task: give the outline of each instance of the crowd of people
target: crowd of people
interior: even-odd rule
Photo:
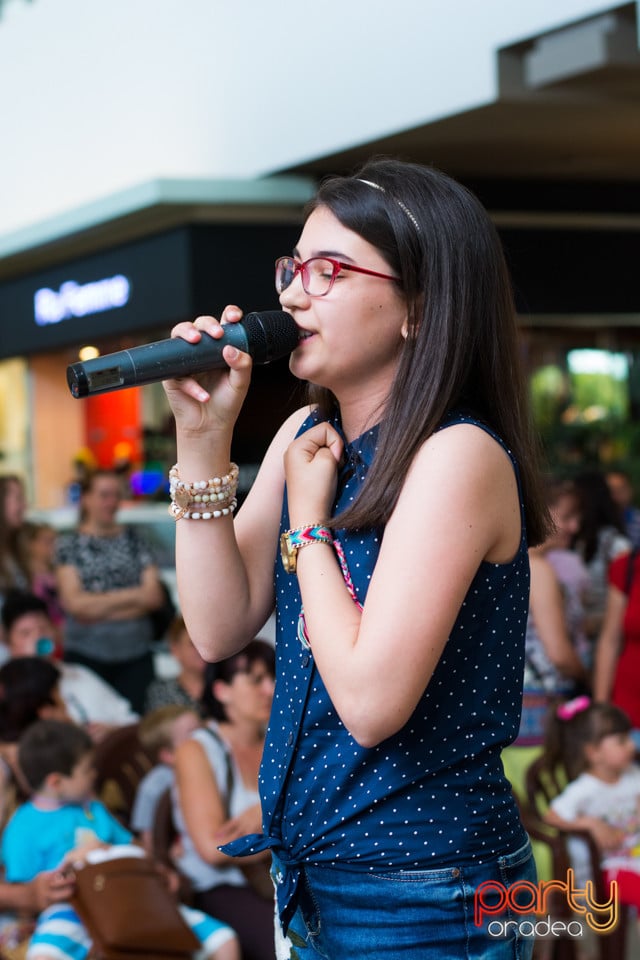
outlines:
[[[156,673],[156,643],[145,619],[164,601],[151,549],[138,535],[114,522],[123,487],[118,472],[100,469],[85,478],[76,530],[60,535],[51,526],[25,519],[27,500],[22,480],[16,476],[1,478],[0,567],[0,838],[3,881],[0,885],[0,957],[14,957],[25,947],[30,960],[88,956],[91,936],[70,904],[74,884],[68,865],[97,847],[127,850],[133,841],[153,860],[156,855],[152,838],[157,805],[164,790],[171,792],[172,818],[181,837],[175,851],[176,898],[184,919],[201,944],[197,957],[215,960],[274,960],[272,888],[265,854],[257,859],[261,883],[249,864],[218,853],[216,845],[259,827],[258,770],[273,693],[274,651],[270,641],[254,638],[243,654],[214,665],[206,663],[192,642],[182,617],[177,613],[162,643],[175,669],[170,675]],[[153,767],[138,785],[130,816],[124,824],[95,795],[94,751],[113,731],[132,726]],[[196,776],[212,818],[199,823],[201,804],[192,787]]]
[[[83,482],[77,528],[63,535],[24,520],[26,495],[19,477],[0,477],[0,596],[2,627],[0,678],[0,776],[4,881],[0,885],[0,945],[27,938],[30,960],[88,956],[91,934],[69,904],[74,878],[67,866],[92,850],[136,844],[153,858],[155,815],[168,797],[175,833],[170,871],[189,888],[190,912],[184,913],[206,956],[220,960],[340,959],[361,954],[374,960],[531,957],[533,945],[518,927],[497,940],[474,921],[472,891],[485,883],[532,886],[537,863],[521,818],[526,769],[542,754],[565,767],[570,784],[547,813],[550,826],[588,829],[602,850],[602,868],[619,878],[622,901],[639,908],[637,855],[640,725],[640,524],[629,478],[620,470],[544,479],[528,409],[510,281],[498,236],[485,210],[468,190],[433,168],[378,158],[352,176],[328,178],[308,206],[296,249],[276,262],[276,293],[301,332],[289,368],[309,386],[308,404],[286,420],[272,441],[250,492],[236,516],[238,468],[230,460],[235,423],[250,385],[251,357],[227,344],[224,367],[164,384],[175,420],[178,462],[170,474],[170,510],[175,520],[181,609],[166,638],[177,669],[171,679],[155,675],[153,616],[165,603],[159,572],[146,542],[116,520],[122,483],[117,471],[94,469]],[[138,786],[130,822],[123,826],[93,794],[93,753],[115,728],[133,723],[154,765]],[[201,317],[172,331],[190,343],[224,333],[218,318]],[[258,634],[275,611],[276,648]],[[228,305],[219,318],[223,325],[241,320],[241,309]],[[68,941],[61,946],[59,925],[64,914]]]

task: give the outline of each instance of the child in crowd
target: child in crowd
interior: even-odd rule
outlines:
[[[131,844],[133,837],[92,794],[95,776],[92,741],[86,731],[74,724],[51,720],[34,723],[20,739],[18,757],[21,770],[32,791],[31,798],[18,809],[5,829],[2,839],[2,857],[8,881],[27,882],[42,870],[53,869],[85,859],[90,850],[115,844]],[[91,940],[75,912],[68,905],[51,907],[41,914],[27,954],[27,960],[84,960],[91,948]],[[203,946],[197,957],[213,960],[240,960],[235,934],[230,928],[205,914],[179,905],[184,918]]]
[[[168,704],[145,715],[140,722],[138,732],[140,741],[154,761],[154,766],[141,780],[137,790],[131,818],[132,829],[149,855],[152,853],[152,830],[157,803],[164,792],[173,785],[175,778],[174,772],[175,750],[183,742],[202,724],[199,714],[191,707],[178,704]]]
[[[582,696],[559,705],[550,722],[548,752],[550,765],[562,764],[567,772],[570,783],[552,802],[546,817],[547,823],[560,829],[589,831],[601,852],[601,864],[608,881],[618,881],[619,902],[640,908],[640,767],[634,762],[635,746],[630,734],[631,724],[625,713],[611,704],[592,703],[588,697]],[[590,873],[588,851],[584,843],[578,839],[571,839],[569,850],[578,885],[582,886]]]
[[[23,657],[42,656],[54,662],[60,674],[60,690],[70,718],[74,721],[85,726],[96,743],[114,728],[136,722],[139,716],[133,711],[130,703],[96,673],[83,665],[57,660],[55,654],[54,630],[45,601],[34,594],[22,591],[13,591],[8,594],[2,609],[2,621],[4,626],[8,657]]]
[[[30,590],[45,601],[50,619],[54,627],[57,652],[62,654],[64,612],[59,600],[55,567],[55,554],[57,535],[56,530],[49,523],[41,522],[25,521],[20,531],[20,538],[30,583]]]
[[[170,677],[159,677],[151,682],[146,693],[145,714],[165,705],[175,703],[190,706],[199,710],[204,687],[204,674],[206,663],[194,645],[181,616],[177,616],[170,626],[167,639],[170,653],[178,667],[177,675]]]

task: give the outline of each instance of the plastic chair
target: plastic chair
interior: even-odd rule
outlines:
[[[143,746],[138,737],[138,722],[113,730],[96,746],[94,760],[97,774],[95,788],[98,796],[115,816],[128,828],[136,792],[139,782],[153,766],[153,759]]]
[[[589,832],[558,830],[545,822],[544,815],[554,797],[563,790],[567,782],[566,772],[560,767],[551,768],[543,754],[531,764],[526,774],[526,803],[519,803],[524,826],[532,838],[544,843],[550,848],[553,867],[553,879],[564,880],[571,865],[568,847],[568,840],[575,837],[583,841],[588,848],[596,901],[604,904],[609,898],[609,892],[600,863],[600,852]],[[629,916],[629,909],[620,904],[618,924],[610,933],[594,933],[599,960],[624,960]],[[551,891],[548,901],[549,911],[553,917],[566,922],[577,919],[562,891]],[[578,943],[569,937],[553,939],[551,953],[552,960],[579,960]]]

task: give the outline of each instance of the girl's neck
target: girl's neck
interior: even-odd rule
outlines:
[[[388,391],[388,384],[382,392],[374,390],[367,393],[360,389],[344,391],[338,398],[342,429],[348,443],[352,442],[374,426],[383,418]]]
[[[604,783],[611,784],[617,784],[624,774],[625,771],[613,771],[608,768],[604,768],[597,766],[595,766],[588,769],[588,774]]]

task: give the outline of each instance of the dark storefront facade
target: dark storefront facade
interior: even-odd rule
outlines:
[[[32,501],[47,508],[64,504],[78,459],[106,465],[130,459],[137,479],[136,495],[164,497],[163,480],[175,454],[172,422],[160,384],[75,400],[66,386],[66,365],[78,361],[80,349],[92,346],[104,354],[167,337],[174,323],[205,313],[217,314],[227,302],[235,302],[247,311],[277,308],[272,276],[274,259],[295,246],[300,226],[292,223],[226,223],[186,225],[0,284],[0,393],[0,442],[5,470],[14,468],[30,478]],[[640,299],[636,265],[640,259],[640,229],[585,229],[563,226],[509,226],[498,222],[514,282],[525,361],[530,378],[536,416],[552,468],[571,473],[586,464],[625,465],[640,480]],[[234,458],[243,466],[244,485],[248,485],[276,427],[303,396],[284,359],[255,369],[253,384],[237,430]],[[29,413],[22,426],[18,406],[28,396]]]

